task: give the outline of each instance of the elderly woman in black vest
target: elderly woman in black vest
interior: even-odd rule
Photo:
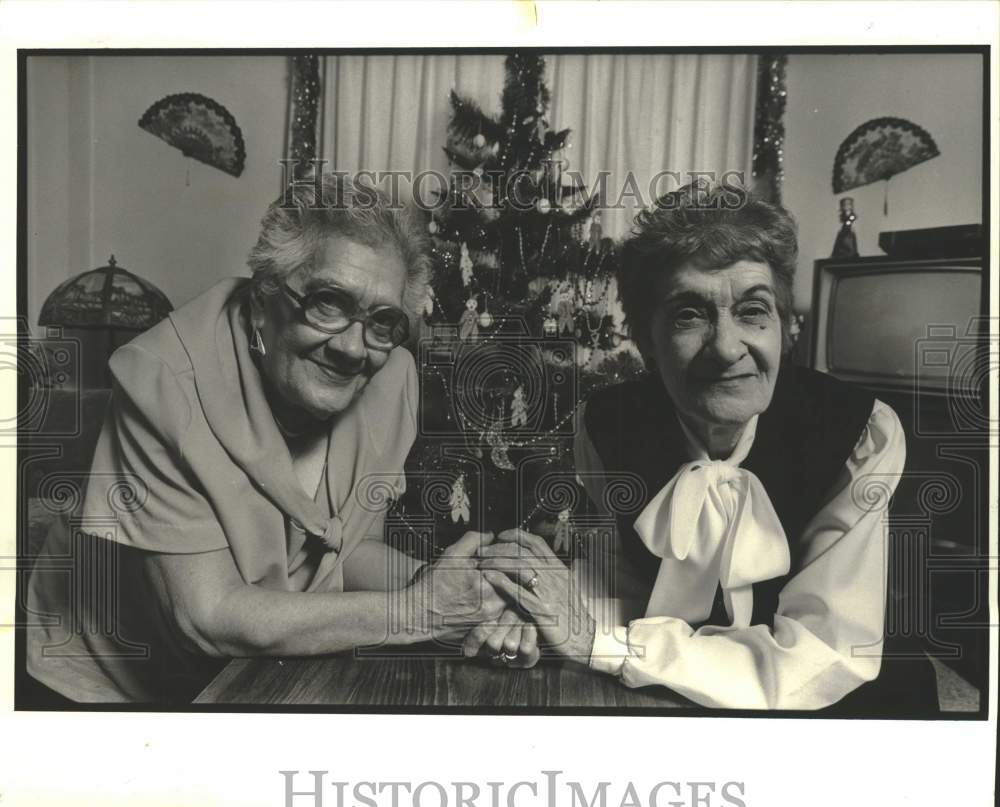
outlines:
[[[572,580],[541,538],[517,531],[500,534],[501,542],[482,550],[488,580],[532,616],[549,650],[619,678],[628,686],[664,685],[703,705],[728,708],[815,709],[831,706],[879,675],[882,654],[886,582],[884,509],[857,494],[869,474],[888,492],[895,488],[906,458],[903,432],[894,411],[868,393],[819,373],[781,363],[787,345],[797,247],[794,221],[783,208],[755,199],[740,187],[691,185],[665,197],[641,215],[624,249],[618,290],[628,324],[651,372],[641,380],[605,389],[588,400],[576,444],[577,473],[594,503],[604,502],[603,486],[617,474],[641,481],[644,506],[638,514],[619,515],[620,565],[632,590],[616,592],[642,603],[637,618],[606,626],[593,620]]]

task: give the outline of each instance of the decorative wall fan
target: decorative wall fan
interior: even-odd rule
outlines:
[[[838,193],[883,180],[887,181],[892,177],[916,165],[940,155],[938,147],[929,133],[919,126],[905,119],[892,117],[884,117],[870,120],[856,128],[841,144],[836,154],[833,173],[833,192]]]
[[[166,96],[149,107],[137,123],[141,128],[179,149],[185,155],[215,167],[237,178],[244,169],[245,149],[241,131],[234,118],[226,108],[212,99],[196,93],[183,93]]]

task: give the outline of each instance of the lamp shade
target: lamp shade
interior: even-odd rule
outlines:
[[[46,299],[39,317],[39,325],[75,328],[100,328],[141,332],[160,321],[173,309],[167,297],[154,285],[119,266],[113,254],[106,265],[80,274],[60,284]]]
[[[80,274],[62,283],[49,295],[41,309],[38,325],[47,327],[48,335],[41,345],[44,352],[51,346],[55,349],[67,338],[79,345],[79,359],[60,376],[64,379],[58,386],[70,389],[108,389],[113,384],[107,361],[116,349],[163,319],[173,308],[164,294],[152,284],[119,266],[112,254],[107,265]]]

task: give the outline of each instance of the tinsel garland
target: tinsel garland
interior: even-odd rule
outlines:
[[[319,57],[315,55],[298,55],[289,57],[290,84],[289,95],[289,121],[288,158],[299,161],[295,173],[300,174],[309,170],[311,161],[317,158],[317,130],[318,108],[321,91]]]
[[[783,148],[785,133],[783,118],[786,104],[786,55],[763,54],[759,58],[758,65],[754,136],[753,164],[752,169],[755,188],[764,197],[776,203],[781,202],[781,185],[783,178]]]

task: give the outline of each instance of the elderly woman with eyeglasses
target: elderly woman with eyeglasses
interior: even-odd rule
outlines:
[[[395,206],[383,193],[331,174],[298,181],[268,211],[249,261],[253,278],[224,280],[113,355],[114,397],[96,451],[79,526],[118,546],[116,573],[103,583],[117,610],[101,630],[66,631],[73,619],[95,620],[52,590],[52,574],[34,574],[28,591],[32,612],[62,614],[65,621],[29,630],[28,671],[36,679],[74,701],[141,701],[190,700],[218,669],[219,659],[237,656],[326,654],[361,645],[416,642],[453,633],[501,615],[505,603],[483,579],[471,555],[492,536],[469,532],[448,550],[446,562],[429,567],[387,546],[382,536],[385,501],[403,490],[403,463],[416,435],[417,384],[413,359],[401,345],[425,295],[428,271],[425,228],[414,212]],[[115,485],[132,485],[124,505],[113,509]]]
[[[904,433],[894,411],[867,392],[806,369],[784,364],[797,250],[795,225],[783,208],[758,200],[739,187],[694,184],[664,198],[641,216],[624,248],[618,290],[627,321],[650,371],[642,380],[608,388],[591,397],[578,424],[576,470],[591,499],[601,505],[609,479],[628,480],[640,489],[638,511],[608,514],[618,522],[618,596],[640,606],[616,624],[600,624],[590,613],[579,586],[541,538],[515,530],[503,533],[480,553],[489,580],[537,624],[546,651],[618,677],[628,687],[663,685],[704,706],[746,709],[820,709],[844,701],[861,713],[878,714],[891,699],[923,710],[936,708],[929,665],[923,662],[872,689],[880,673],[887,580],[885,503],[902,474],[905,452]],[[466,652],[472,654],[490,629],[480,625],[467,637]],[[868,484],[881,493],[873,502]]]

